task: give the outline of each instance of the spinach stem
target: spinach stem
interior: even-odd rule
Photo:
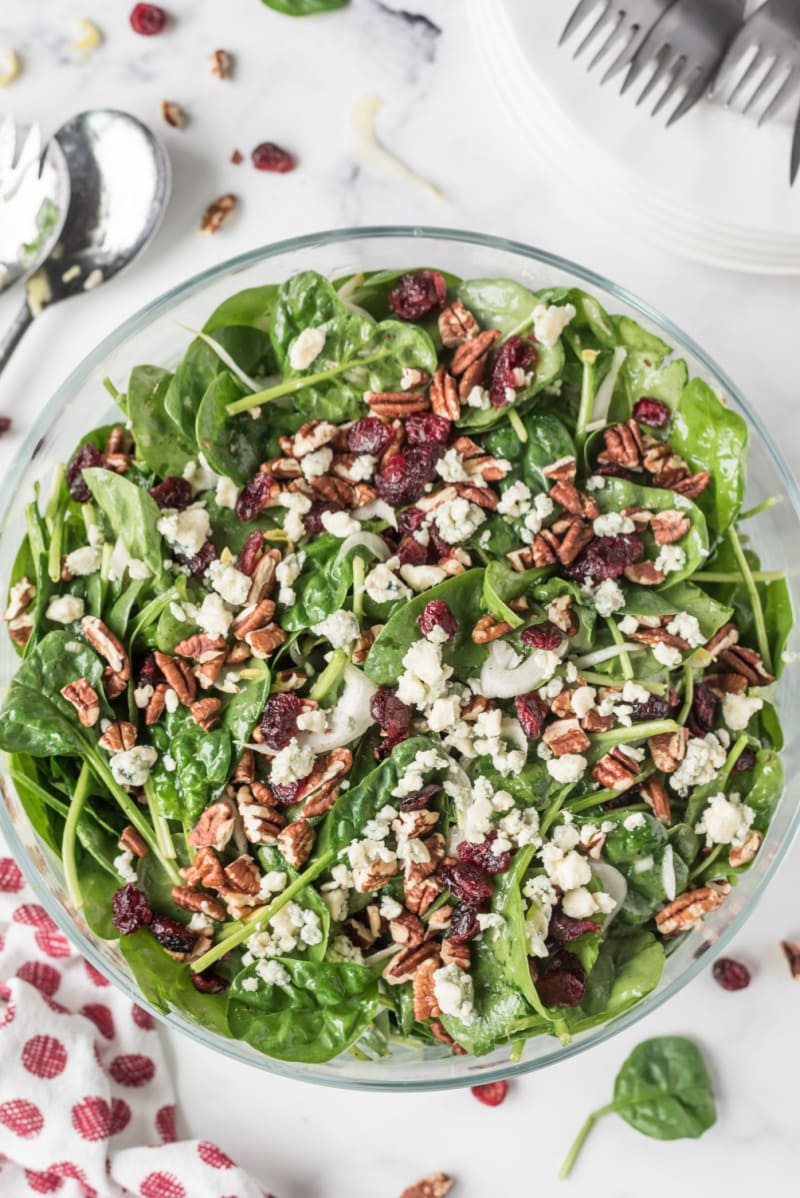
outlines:
[[[80,910],[84,904],[79,881],[76,854],[76,840],[78,823],[88,794],[91,771],[88,761],[84,761],[69,808],[62,835],[62,857],[65,881],[70,898],[76,909]]]
[[[562,789],[548,809],[540,822],[540,834],[543,838],[552,825],[560,811],[571,790],[574,789],[574,784],[570,784]]]
[[[62,567],[61,562],[65,513],[62,505],[59,506],[52,520],[51,533],[51,539],[48,551],[48,574],[51,581],[55,584],[61,580]]]
[[[86,760],[96,776],[105,785],[120,807],[130,823],[141,835],[175,886],[182,884],[182,878],[173,862],[162,854],[155,832],[135,802],[115,780],[107,764],[93,750],[86,753]]]
[[[322,701],[335,685],[348,660],[346,652],[342,649],[336,649],[322,672],[309,692],[311,698],[318,702]]]
[[[665,719],[664,720],[646,721],[627,727],[614,728],[606,732],[591,734],[592,748],[605,748],[666,733],[678,732],[680,726],[675,720]]]
[[[512,1045],[509,1057],[510,1063],[518,1063],[522,1056],[526,1042],[525,1038],[518,1040]]]
[[[724,790],[726,786],[736,762],[748,743],[749,737],[745,732],[736,740],[729,753],[722,771],[719,778],[720,788]]]
[[[744,580],[741,574],[734,572],[708,572],[698,571],[692,576],[693,580],[710,583],[725,583],[738,584]],[[784,580],[786,575],[781,571],[750,571],[750,576],[754,582],[768,582]]]
[[[619,660],[624,679],[629,681],[634,679],[634,670],[627,649],[621,649],[619,656]],[[616,645],[623,646],[626,642],[615,620],[611,617],[605,617],[605,621],[609,629],[612,639]]]
[[[62,491],[65,475],[65,467],[63,463],[59,463],[54,471],[51,488],[45,511],[45,520],[48,530],[52,532],[53,524],[63,505]]]
[[[301,874],[279,895],[270,904],[252,911],[240,922],[238,927],[223,938],[203,955],[191,963],[192,972],[201,972],[229,951],[237,947],[252,935],[281,909],[334,861],[334,850],[330,849],[321,855],[314,864]]]
[[[168,824],[164,816],[158,812],[156,804],[156,797],[153,787],[152,781],[149,777],[145,783],[144,790],[148,808],[154,831],[156,841],[162,854],[165,858],[174,859],[176,855],[175,847],[169,829]]]
[[[88,536],[93,528],[97,527],[98,523],[95,509],[92,501],[88,501],[81,505],[81,512],[87,534]]]
[[[762,604],[753,575],[735,528],[731,526],[728,530],[728,536],[742,574],[743,580],[751,601],[753,620],[760,655],[765,668],[768,672],[772,671],[771,655]]]
[[[589,356],[587,351],[587,356],[583,357],[583,370],[581,388],[580,402],[575,431],[575,439],[577,447],[581,449],[593,411],[595,396],[595,381],[594,358]]]
[[[41,516],[35,503],[26,506],[25,513],[28,539],[34,563],[38,564],[39,560],[44,553],[45,549]]]
[[[682,725],[686,723],[687,718],[693,702],[694,682],[694,673],[692,668],[688,663],[684,665],[684,700],[678,718],[678,723]]]
[[[587,810],[619,797],[625,790],[608,788],[596,791],[586,796],[582,796],[566,804],[570,812],[577,813]],[[651,763],[642,770],[633,781],[632,787],[638,785],[654,772],[655,766]],[[624,809],[624,814],[628,814],[630,809]],[[608,813],[610,817],[614,815],[614,811]]]
[[[118,400],[120,393],[108,376],[105,376],[102,381],[104,387],[114,400]]]
[[[355,555],[353,559],[353,612],[356,617],[360,621],[363,615],[363,608],[364,586],[366,572],[364,560],[359,555]]]
[[[720,854],[723,846],[718,843],[699,863],[690,873],[689,877],[689,881],[693,881],[710,867]]]
[[[351,370],[371,365],[382,360],[390,355],[390,349],[362,358],[357,358],[322,371],[313,374],[284,379],[281,383],[228,404],[226,410],[230,417],[272,401],[327,381]]]
[[[758,515],[782,502],[781,498],[777,496],[770,496],[759,504],[739,514],[738,519],[740,521],[748,519]]]
[[[512,407],[508,413],[508,417],[509,423],[521,443],[525,444],[528,440],[528,432],[518,412]]]
[[[620,687],[624,684],[625,679],[596,672],[581,670],[581,676],[589,684],[601,686]],[[636,682],[651,693],[658,695],[665,695],[668,689],[668,684],[643,679]]]
[[[565,1180],[571,1171],[582,1148],[595,1123],[606,1114],[612,1113],[615,1109],[615,1103],[610,1103],[600,1108],[589,1115],[580,1129],[562,1165],[558,1175],[559,1180]]]

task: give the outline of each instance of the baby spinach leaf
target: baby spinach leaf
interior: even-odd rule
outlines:
[[[677,496],[671,491],[638,485],[623,479],[610,477],[603,488],[595,492],[594,496],[602,513],[618,512],[627,507],[636,506],[655,512],[677,509],[689,518],[691,526],[688,532],[674,544],[685,552],[686,560],[682,568],[669,573],[663,586],[672,587],[688,578],[698,569],[708,556],[709,543],[705,518],[699,507],[684,497]],[[654,560],[659,552],[649,531],[645,536],[646,556]]]
[[[518,987],[510,981],[490,942],[484,936],[472,950],[473,963],[470,971],[474,990],[474,1017],[467,1021],[445,1014],[441,1016],[441,1022],[450,1035],[471,1054],[481,1057],[514,1038],[518,1028],[524,1028],[529,1036],[535,1026],[540,1032],[549,1026],[539,1015],[534,1013]]]
[[[222,371],[210,382],[197,411],[195,433],[197,447],[202,452],[211,468],[219,475],[232,478],[239,486],[243,486],[254,476],[264,458],[264,445],[270,430],[270,416],[263,414],[254,420],[248,412],[232,417],[227,413],[227,405],[249,393],[238,379],[228,371]]]
[[[692,379],[685,388],[673,418],[670,439],[673,449],[687,461],[693,471],[708,471],[711,481],[696,500],[715,533],[721,535],[735,519],[740,509],[745,490],[748,429],[742,417],[725,406],[710,386],[700,379]]]
[[[20,802],[37,835],[53,850],[60,855],[63,826],[63,818],[67,811],[66,805],[49,793],[45,784],[47,779],[40,776],[39,763],[26,754],[13,753],[9,754],[9,774]],[[58,811],[63,805],[63,815]]]
[[[151,729],[151,740],[160,753],[150,773],[150,783],[157,801],[159,813],[165,817],[196,821],[208,803],[218,797],[228,780],[232,763],[231,734],[222,726],[206,732],[195,723],[188,708],[180,707]],[[167,762],[175,767],[167,770]]]
[[[132,370],[128,386],[128,412],[131,423],[131,431],[136,445],[137,453],[154,473],[161,476],[181,476],[187,464],[194,455],[194,441],[184,444],[165,408],[165,399],[173,376],[167,371],[155,366],[137,366]]]
[[[143,930],[119,938],[119,947],[145,999],[164,1015],[173,1009],[191,1021],[226,1037],[230,1036],[226,1015],[226,994],[216,995],[199,992],[192,983],[190,966],[173,961],[148,931]],[[225,964],[216,967],[219,972],[224,974]]]
[[[655,398],[667,404],[672,410],[676,409],[688,380],[688,371],[685,361],[678,359],[662,364],[660,354],[657,358],[651,351],[629,349],[620,370],[619,379],[608,410],[607,419],[611,422],[623,422],[631,417],[634,404],[641,397]]]
[[[524,286],[512,280],[499,278],[495,279],[488,278],[465,281],[457,289],[458,297],[468,310],[472,312],[482,327],[498,329],[505,336],[518,332],[528,332],[533,325],[533,310],[541,302],[540,297]]]
[[[752,827],[765,834],[784,789],[784,772],[781,759],[776,752],[763,749],[757,753],[756,765],[750,774],[736,774],[730,788],[737,791],[742,795],[742,800],[756,812]]]
[[[115,534],[123,541],[132,557],[144,561],[156,577],[162,573],[163,565],[162,537],[157,528],[160,511],[155,501],[144,489],[140,488],[123,476],[102,468],[88,468],[84,470],[84,477],[96,503],[103,512]]]
[[[279,1059],[315,1063],[330,1060],[350,1046],[371,1023],[378,1009],[378,988],[376,979],[369,969],[357,964],[303,961],[289,958],[275,958],[289,977],[282,985],[266,983],[258,976],[255,963],[241,971],[235,978],[229,994],[227,1013],[230,1032],[266,1055]],[[256,979],[257,989],[249,990],[243,983]]]
[[[533,413],[526,416],[524,423],[528,434],[528,439],[525,445],[522,469],[523,479],[534,492],[548,493],[552,482],[543,473],[545,467],[564,457],[575,456],[575,446],[572,436],[562,422],[555,416],[544,413]]]
[[[353,582],[353,559],[358,556],[365,560],[367,571],[373,563],[373,556],[364,545],[352,546],[346,553],[342,552],[343,540],[329,533],[321,533],[305,549],[307,559],[301,574],[293,585],[296,597],[294,603],[284,612],[281,623],[289,631],[304,630],[323,620],[329,615],[342,609]]]
[[[248,664],[249,677],[239,681],[240,690],[227,704],[223,713],[222,726],[228,733],[235,747],[249,742],[252,731],[262,714],[269,694],[271,677],[269,668],[263,660],[252,658]]]
[[[716,1107],[710,1076],[701,1054],[695,1045],[683,1037],[667,1036],[650,1039],[637,1046],[622,1065],[615,1082],[613,1101],[590,1115],[581,1129],[565,1160],[559,1175],[563,1179],[568,1175],[594,1123],[608,1113],[616,1112],[635,1129],[652,1138],[663,1140],[699,1137],[716,1122]]]
[[[258,329],[265,333],[269,333],[272,311],[278,292],[278,286],[274,284],[266,284],[260,286],[244,289],[232,295],[217,306],[203,326],[203,331],[209,335],[227,327],[249,327]]]
[[[657,590],[632,586],[626,587],[625,611],[638,616],[659,616],[684,612],[695,617],[698,621],[703,637],[707,640],[732,617],[732,609],[720,603],[691,581],[685,581],[672,585],[665,586]]]
[[[525,906],[522,895],[522,886],[535,852],[534,846],[527,846],[517,852],[509,869],[498,875],[492,900],[492,912],[503,918],[503,926],[498,931],[488,930],[483,938],[494,952],[506,975],[507,980],[520,990],[531,1007],[546,1021],[551,1018],[540,998],[532,979],[527,949],[528,941],[525,924]]]
[[[762,603],[770,647],[773,672],[779,677],[784,667],[783,655],[794,621],[791,597],[787,581],[784,577],[764,584],[758,584],[762,599]]]
[[[202,399],[214,378],[227,368],[218,353],[202,338],[194,338],[178,366],[165,398],[165,411],[176,426],[185,444],[194,447],[197,413]],[[265,375],[274,372],[275,362],[268,335],[259,327],[230,326],[214,329],[213,338],[249,377]]]

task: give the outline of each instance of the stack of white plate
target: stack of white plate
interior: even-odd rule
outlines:
[[[639,108],[634,105],[642,83],[620,98],[619,79],[598,85],[605,64],[587,74],[588,52],[576,61],[571,56],[578,39],[559,49],[558,39],[575,0],[467,0],[472,32],[510,110],[520,119],[536,156],[553,170],[557,183],[585,194],[593,205],[602,206],[615,220],[668,250],[705,263],[741,271],[788,275],[800,274],[800,186],[789,187],[790,123],[780,120],[762,126],[718,104],[703,100],[682,120],[666,130],[666,111],[650,119],[655,96]]]

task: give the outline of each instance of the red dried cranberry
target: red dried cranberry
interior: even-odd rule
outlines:
[[[452,556],[454,552],[454,546],[449,544],[442,539],[436,524],[432,523],[429,527],[429,544],[435,561]]]
[[[123,935],[129,935],[150,924],[153,919],[153,914],[146,897],[135,885],[129,883],[115,892],[112,898],[112,922],[115,928]]]
[[[149,930],[155,938],[167,951],[180,954],[189,953],[194,949],[197,937],[187,927],[171,917],[159,914],[155,916],[149,926]]]
[[[160,683],[164,681],[164,675],[156,662],[153,654],[148,654],[144,659],[137,673],[137,687],[151,686],[155,687]]]
[[[242,548],[237,557],[236,568],[251,577],[264,544],[264,533],[260,530],[255,530],[248,535]]]
[[[483,843],[473,844],[466,840],[461,841],[458,845],[456,851],[460,861],[474,865],[489,875],[494,875],[505,871],[509,868],[512,858],[512,852],[507,850],[495,855],[492,846],[497,836],[496,831],[491,831]]]
[[[506,394],[507,388],[515,392],[521,388],[516,380],[516,370],[526,371],[534,364],[535,352],[532,344],[518,336],[513,336],[508,338],[496,353],[491,369],[490,400],[493,407],[498,408],[506,405],[508,401]]]
[[[379,741],[375,748],[374,753],[375,760],[379,762],[384,760],[390,757],[394,748],[408,738],[409,733],[406,731],[395,735],[385,737]]]
[[[218,557],[217,550],[212,541],[206,541],[196,555],[190,558],[175,553],[175,560],[187,567],[192,577],[200,579],[205,575],[209,567]]]
[[[746,747],[740,754],[732,768],[732,773],[748,772],[752,771],[756,764],[756,754],[752,748]]]
[[[446,938],[454,945],[462,945],[467,943],[479,934],[480,928],[476,909],[468,903],[460,902],[454,907]]]
[[[164,30],[168,19],[167,14],[161,7],[148,3],[137,3],[131,12],[129,20],[131,26],[136,33],[145,36],[151,36],[159,34]]]
[[[425,513],[419,508],[411,507],[405,509],[397,515],[397,519],[398,529],[401,534],[406,535],[418,531],[425,521]]]
[[[544,650],[553,650],[559,647],[565,634],[554,624],[549,619],[526,629],[521,634],[522,645]]]
[[[476,1099],[483,1104],[492,1107],[496,1107],[502,1104],[507,1095],[508,1089],[508,1082],[504,1081],[497,1081],[499,1082],[487,1083],[471,1087],[471,1092]]]
[[[82,469],[103,466],[103,455],[92,442],[87,442],[73,457],[67,466],[66,477],[68,488],[73,498],[80,503],[88,502],[91,498],[91,492],[82,475]]]
[[[424,444],[446,445],[449,439],[452,427],[451,421],[446,418],[429,412],[410,415],[405,423],[406,434],[408,442],[413,445]]]
[[[405,797],[400,804],[400,811],[413,811],[422,809],[428,806],[431,800],[437,796],[443,789],[441,785],[436,783],[430,783],[423,787],[418,791]]]
[[[392,440],[393,436],[391,428],[378,418],[370,416],[359,419],[352,425],[348,432],[348,449],[354,454],[370,454],[374,456],[380,456],[388,447]]]
[[[301,784],[300,780],[285,784],[279,784],[272,782],[270,786],[273,796],[280,806],[289,806],[293,804],[300,789]]]
[[[274,481],[271,475],[265,472],[258,472],[245,486],[239,496],[234,509],[237,516],[243,521],[249,521],[256,518],[264,509],[269,501],[274,485]]]
[[[405,736],[408,732],[413,714],[412,708],[399,699],[395,690],[381,685],[373,694],[370,700],[370,713],[372,717],[390,738],[400,735]]]
[[[194,497],[191,485],[186,479],[180,477],[168,476],[162,482],[151,488],[149,492],[160,508],[172,508],[181,511],[188,507]]]
[[[408,535],[402,538],[397,548],[396,553],[401,565],[417,565],[426,564],[428,557],[428,547],[423,545],[412,536]]]
[[[640,722],[665,719],[668,715],[670,709],[667,700],[653,694],[646,702],[633,704],[630,715],[633,722]]]
[[[620,795],[603,803],[603,810],[616,810],[629,806],[638,800],[640,796],[639,788],[635,787],[625,791],[623,795]]]
[[[547,712],[547,705],[534,694],[517,696],[514,700],[515,709],[520,726],[527,737],[532,740],[538,739],[541,735]]]
[[[296,160],[292,154],[276,144],[271,142],[264,142],[255,147],[251,155],[253,164],[257,170],[278,173],[288,173],[294,170],[296,166]]]
[[[324,531],[324,526],[322,522],[322,515],[326,512],[341,510],[341,508],[334,503],[326,501],[313,502],[308,512],[303,517],[303,522],[307,531],[312,534],[318,534]]]
[[[303,700],[293,692],[279,692],[268,698],[261,720],[261,731],[264,745],[268,748],[277,751],[285,748],[297,733],[297,717],[304,708]]]
[[[191,981],[196,990],[201,993],[212,994],[219,994],[225,992],[228,988],[230,984],[228,980],[210,970],[197,973],[190,973]]]
[[[443,880],[450,891],[458,900],[474,906],[479,909],[487,903],[493,892],[493,882],[487,874],[476,866],[466,862],[460,862],[442,865],[440,872]]]
[[[585,990],[585,972],[578,958],[569,951],[561,950],[554,955],[547,964],[535,983],[540,999],[548,1006],[576,1006],[580,1004]]]
[[[381,498],[393,505],[400,506],[415,502],[423,492],[425,486],[434,479],[436,458],[435,449],[428,445],[415,445],[392,457],[375,477],[375,485]]]
[[[457,631],[457,622],[447,603],[443,600],[430,600],[417,618],[418,627],[425,637],[430,638],[432,634],[436,632],[435,640],[439,643],[452,640]]]
[[[670,708],[674,708],[680,706],[680,697],[674,684],[670,682],[668,690],[667,701]]]
[[[601,930],[601,924],[589,919],[577,919],[566,915],[560,907],[556,907],[551,916],[549,927],[549,936],[561,943],[569,943],[587,933],[597,932]]]
[[[574,562],[564,568],[564,573],[568,578],[599,583],[608,579],[617,579],[623,574],[625,567],[641,560],[644,555],[644,546],[641,536],[636,532],[620,534],[614,537],[598,537],[591,541]]]
[[[390,293],[388,299],[392,311],[403,320],[415,321],[443,308],[447,298],[447,284],[440,272],[421,270],[403,275]]]
[[[714,979],[726,990],[733,991],[744,989],[750,984],[751,978],[749,969],[743,964],[731,958],[719,958],[714,963],[712,969]]]
[[[705,683],[698,683],[694,689],[691,707],[687,723],[691,734],[702,738],[713,729],[718,703],[718,698]]]
[[[8,433],[12,426],[12,418],[5,416],[0,416],[0,437],[1,437]]]
[[[659,429],[666,427],[669,423],[671,418],[671,412],[669,407],[661,401],[650,397],[642,397],[633,405],[633,417],[638,423]]]
[[[595,475],[621,478],[628,481],[632,481],[634,476],[632,472],[620,464],[616,463],[608,463],[608,464],[596,467],[593,472]]]

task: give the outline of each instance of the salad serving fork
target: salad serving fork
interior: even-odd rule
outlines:
[[[576,59],[591,45],[595,45],[604,36],[588,65],[589,71],[615,48],[619,51],[600,80],[603,84],[629,66],[652,27],[675,0],[625,0],[624,5],[622,0],[580,0],[569,19],[562,33],[559,44],[563,44],[595,12],[596,20],[580,42],[573,55]]]

